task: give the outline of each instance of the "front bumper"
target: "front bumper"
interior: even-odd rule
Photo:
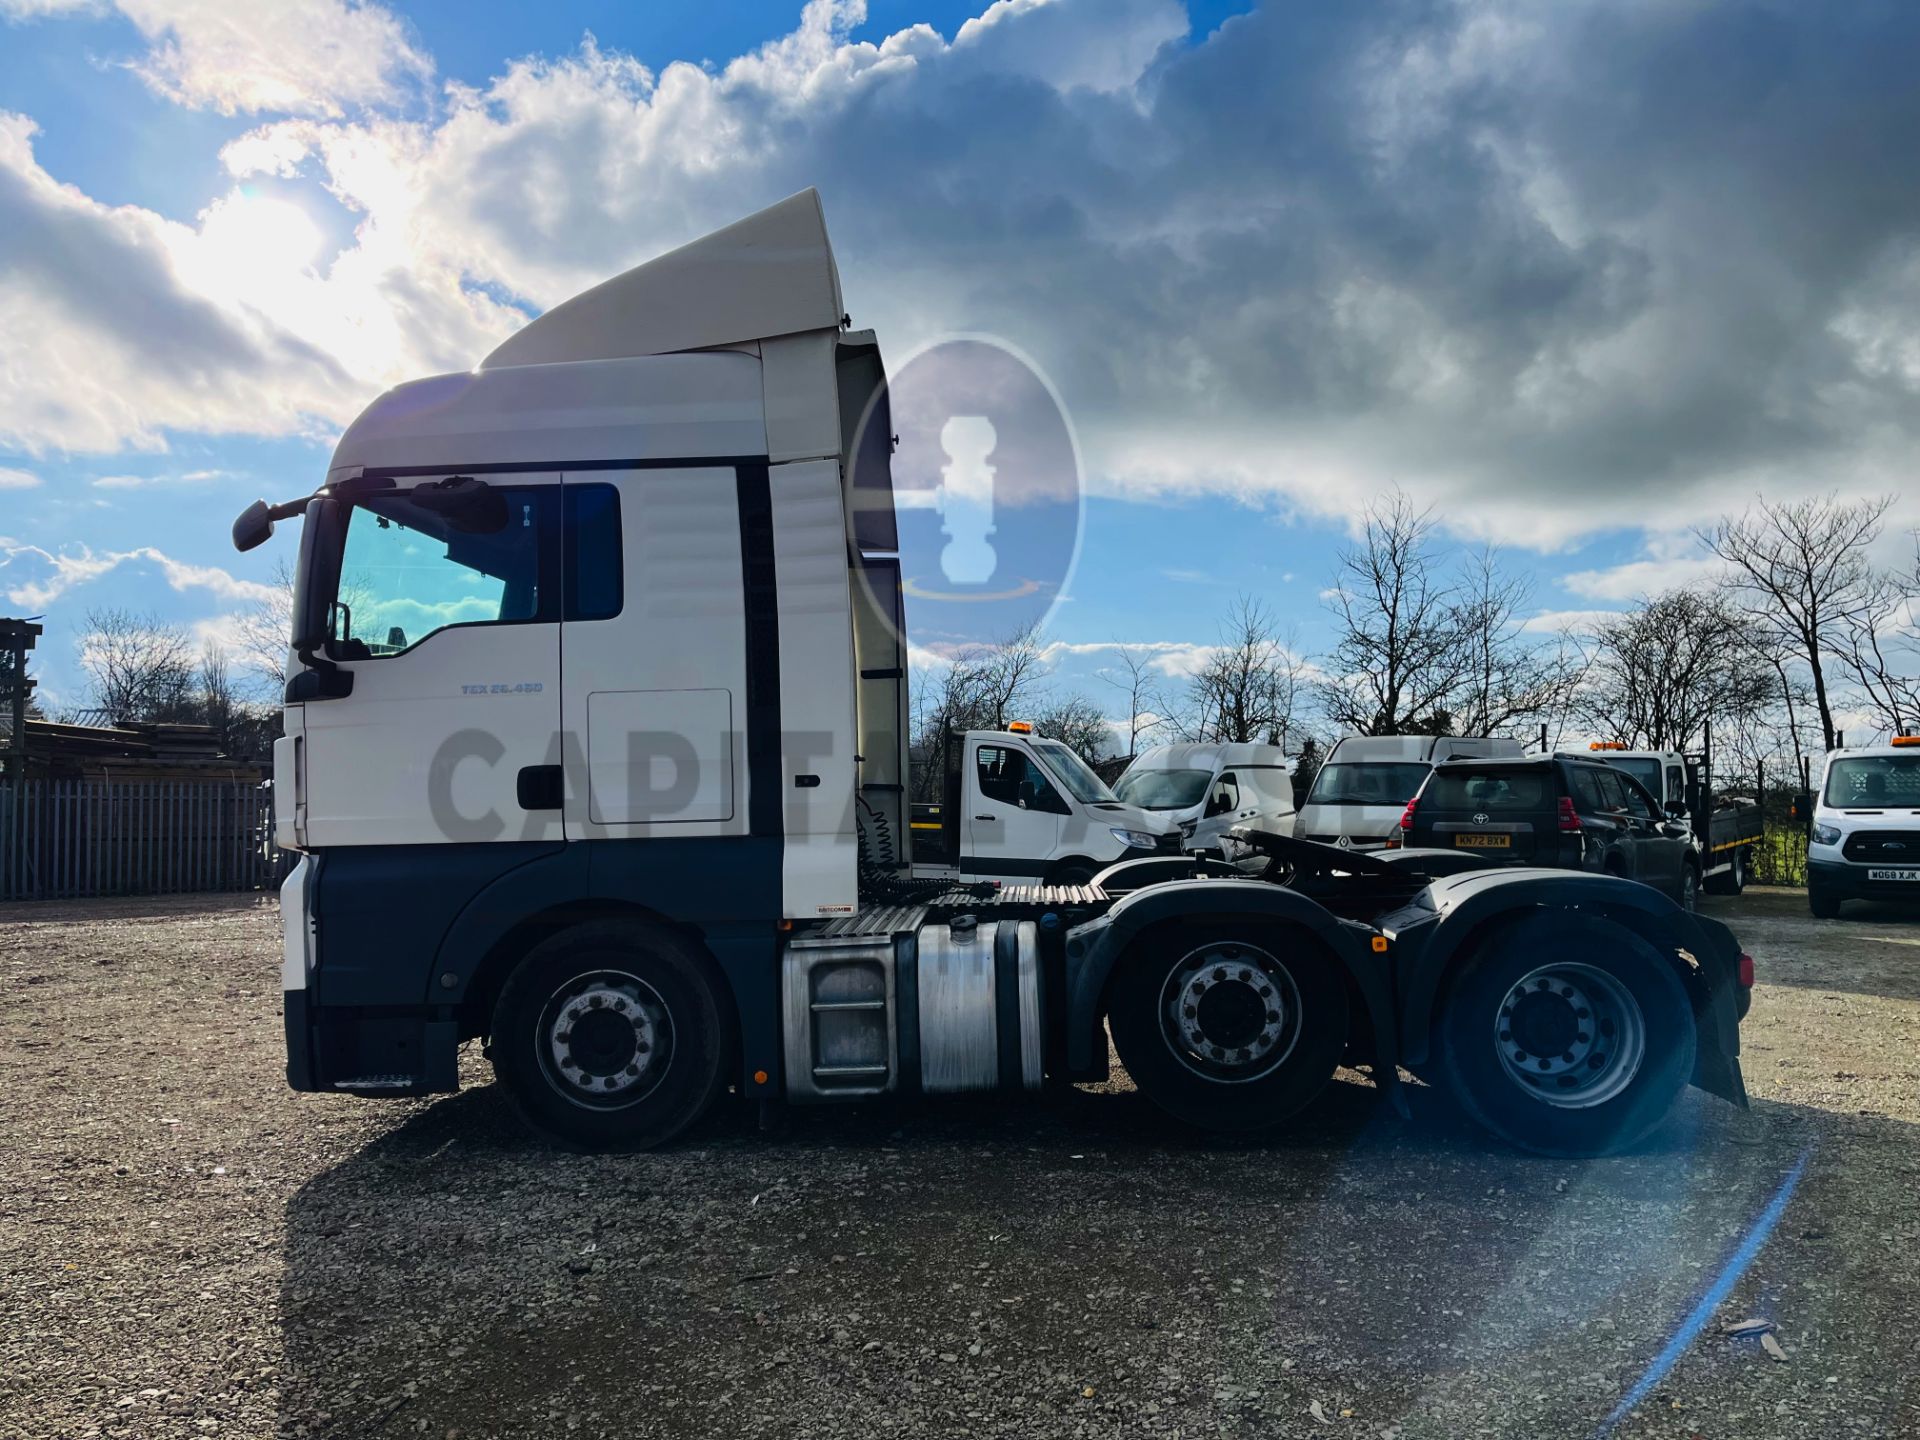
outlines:
[[[1874,869],[1911,871],[1920,877],[1920,866],[1872,866],[1851,862],[1809,858],[1808,881],[1811,890],[1841,899],[1873,900],[1920,905],[1920,879],[1896,881],[1870,880],[1867,873]]]

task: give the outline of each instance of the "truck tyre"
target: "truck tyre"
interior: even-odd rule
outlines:
[[[1120,1059],[1139,1090],[1168,1115],[1194,1127],[1219,1131],[1249,1131],[1276,1125],[1303,1107],[1325,1086],[1341,1059],[1350,1027],[1347,989],[1334,960],[1317,941],[1297,930],[1236,926],[1205,932],[1183,926],[1150,934],[1123,959],[1110,996],[1109,1025]]]
[[[1744,850],[1735,850],[1726,869],[1706,879],[1705,887],[1708,893],[1724,896],[1737,896],[1743,893],[1746,884],[1747,866]]]
[[[1439,1080],[1475,1122],[1523,1149],[1559,1157],[1590,1157],[1616,1152],[1637,1143],[1662,1120],[1693,1072],[1698,1039],[1691,1004],[1672,964],[1644,939],[1610,919],[1573,911],[1544,911],[1495,930],[1466,961],[1453,983],[1436,1031]]]
[[[1809,905],[1812,917],[1829,921],[1840,917],[1842,902],[1839,897],[1810,885],[1808,892]]]
[[[705,1111],[722,1088],[727,1037],[720,983],[705,955],[669,931],[642,921],[592,922],[554,934],[535,946],[512,972],[495,1003],[489,1052],[498,1078],[532,1128],[565,1143],[589,1150],[652,1148],[675,1138]]]

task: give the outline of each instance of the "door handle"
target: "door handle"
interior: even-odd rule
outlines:
[[[977,821],[997,822],[997,817],[990,815],[977,815],[972,818]]]
[[[564,774],[561,764],[522,767],[516,778],[516,799],[521,808],[528,811],[562,809],[564,794]]]

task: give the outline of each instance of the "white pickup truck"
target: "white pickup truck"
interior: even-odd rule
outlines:
[[[1752,851],[1763,837],[1764,825],[1760,807],[1756,800],[1720,794],[1715,785],[1708,754],[1628,749],[1610,742],[1595,742],[1589,747],[1595,757],[1629,773],[1649,790],[1668,815],[1691,826],[1705,888],[1713,894],[1738,895],[1744,890],[1753,870]]]
[[[944,748],[941,802],[913,807],[913,877],[967,880],[1037,879],[1049,885],[1081,885],[1107,865],[1125,859],[1180,854],[1180,830],[1174,822],[1139,805],[1122,802],[1072,749],[1059,741],[1034,735],[1029,724],[1016,721],[1005,731],[973,731],[950,735]]]

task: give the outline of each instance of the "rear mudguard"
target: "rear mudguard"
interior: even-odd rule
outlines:
[[[1400,1057],[1413,1066],[1429,1059],[1431,1033],[1450,975],[1489,929],[1533,909],[1574,909],[1601,913],[1632,930],[1672,960],[1693,1004],[1699,1041],[1693,1084],[1745,1108],[1747,1099],[1739,1064],[1739,1022],[1746,993],[1738,982],[1739,945],[1729,928],[1707,917],[1689,914],[1660,892],[1638,882],[1597,875],[1542,869],[1505,869],[1467,873],[1436,880],[1408,909],[1382,919],[1383,929],[1404,929],[1415,944],[1396,944]]]
[[[1314,901],[1278,885],[1228,879],[1173,880],[1139,889],[1118,900],[1105,915],[1071,930],[1066,945],[1067,1058],[1070,1071],[1082,1070],[1092,1062],[1109,980],[1125,951],[1146,928],[1170,920],[1189,925],[1228,917],[1281,933],[1289,929],[1305,933],[1326,949],[1353,984],[1374,1036],[1374,1080],[1401,1110],[1405,1110],[1397,1079],[1397,1040],[1388,956],[1373,951],[1373,929],[1336,918]]]

